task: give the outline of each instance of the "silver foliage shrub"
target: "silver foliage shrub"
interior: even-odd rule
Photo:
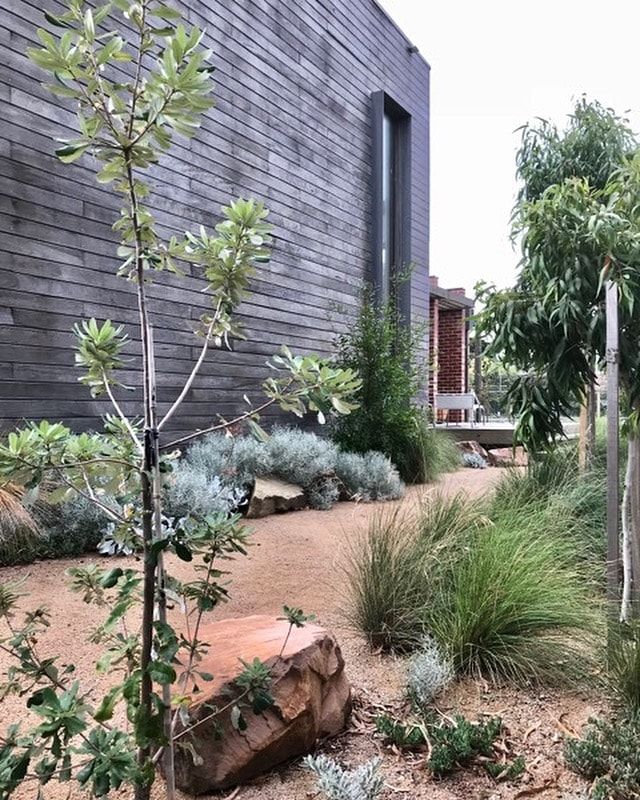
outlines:
[[[295,428],[275,427],[267,441],[263,442],[249,436],[227,437],[221,434],[213,434],[191,447],[176,465],[169,481],[167,499],[171,515],[181,516],[189,509],[200,512],[220,510],[220,486],[247,493],[256,477],[272,475],[303,487],[310,507],[324,510],[329,509],[340,499],[340,485],[344,486],[348,498],[367,501],[395,499],[403,495],[405,488],[395,467],[383,454],[372,451],[363,455],[340,452],[332,441]]]
[[[110,523],[110,518],[89,500],[81,496],[77,496],[60,504],[43,507],[37,515],[45,534],[40,546],[39,557],[50,558],[58,558],[74,556],[96,550]],[[107,497],[102,497],[103,502],[117,510],[118,504]]]
[[[303,763],[314,772],[318,780],[318,787],[324,794],[328,800],[377,800],[384,788],[384,782],[379,773],[381,759],[375,758],[352,770],[343,769],[332,759],[321,755],[316,757],[308,756]]]
[[[332,441],[320,437],[312,433],[302,431],[294,428],[275,427],[266,444],[272,459],[274,472],[282,479],[295,483],[307,489],[323,477],[330,477],[334,475],[338,451],[337,447]]]
[[[349,497],[367,502],[378,500],[383,501],[401,498],[405,491],[405,486],[400,477],[397,469],[383,453],[373,451],[362,454],[339,452],[336,462],[336,474],[344,486]]]
[[[177,465],[176,472],[184,465],[189,465],[194,471],[204,474],[209,481],[218,476],[223,484],[228,486],[245,487],[251,484],[257,475],[266,475],[273,471],[273,463],[268,449],[265,443],[251,437],[228,437],[222,434],[211,434],[201,441],[190,447],[182,461]]]
[[[181,517],[193,513],[201,515],[220,512],[228,512],[236,510],[246,500],[247,492],[243,485],[234,485],[224,484],[218,475],[209,476],[204,472],[187,462],[176,467],[167,484],[166,505],[167,512],[170,516]]]
[[[477,469],[485,469],[488,465],[486,460],[479,454],[474,452],[470,453],[466,452],[462,454],[462,464],[466,467]]]
[[[333,477],[322,476],[310,486],[305,489],[305,494],[310,506],[315,509],[322,510],[329,510],[340,500],[340,492],[339,481]]]
[[[413,703],[420,707],[424,707],[428,705],[447,687],[454,677],[453,667],[449,659],[445,656],[437,643],[429,637],[424,639],[420,650],[409,662],[407,681],[407,692]]]

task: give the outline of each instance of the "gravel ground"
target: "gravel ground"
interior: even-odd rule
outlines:
[[[378,754],[384,757],[383,769],[388,787],[384,797],[445,799],[454,798],[573,798],[579,786],[574,778],[563,771],[561,739],[565,733],[579,730],[589,716],[600,711],[597,699],[578,695],[517,692],[512,689],[490,689],[474,682],[455,686],[442,700],[441,708],[445,713],[458,710],[474,715],[482,713],[500,713],[509,732],[507,745],[513,753],[526,755],[528,772],[517,785],[493,784],[482,770],[467,771],[455,778],[437,782],[429,778],[419,759],[408,759],[383,748],[380,741],[371,735],[376,706],[401,703],[404,671],[403,660],[373,655],[358,636],[347,628],[342,610],[345,606],[344,557],[369,518],[378,511],[381,505],[342,503],[329,512],[309,510],[252,521],[253,537],[249,557],[231,565],[232,599],[215,613],[219,619],[258,613],[278,615],[283,604],[294,604],[317,614],[319,621],[335,631],[345,656],[348,672],[357,700],[352,727],[341,739],[324,744],[324,749],[348,766]],[[76,664],[80,680],[92,682],[96,696],[109,684],[109,678],[96,679],[93,666],[100,649],[86,640],[97,621],[95,610],[65,588],[65,571],[70,566],[96,560],[92,557],[0,569],[0,580],[21,580],[25,607],[49,606],[55,623],[38,645],[43,655],[61,653]],[[232,794],[239,800],[303,800],[316,797],[313,778],[294,763]],[[433,491],[451,494],[461,491],[475,499],[491,489],[501,477],[500,469],[464,470],[444,476],[439,482],[427,487],[412,487],[404,501],[409,507]],[[5,726],[20,719],[25,713],[19,700],[10,697],[0,705]],[[54,784],[45,788],[45,797],[60,800],[84,796],[76,789]],[[168,566],[177,577],[188,577],[189,565],[176,561]],[[33,798],[35,786],[24,786],[15,797]],[[118,564],[136,566],[135,559],[121,559]],[[163,795],[158,781],[153,794],[159,800]],[[0,666],[5,672],[8,662],[0,656]]]

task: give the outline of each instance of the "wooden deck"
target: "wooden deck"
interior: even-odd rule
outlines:
[[[512,446],[515,423],[507,421],[491,421],[472,425],[468,423],[437,423],[437,429],[446,431],[458,441],[476,441],[486,449],[508,447]],[[564,428],[567,438],[576,438],[578,434],[578,422],[568,419],[564,423]]]

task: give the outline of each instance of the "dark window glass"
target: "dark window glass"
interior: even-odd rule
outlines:
[[[373,220],[372,236],[373,252],[372,278],[378,301],[382,304],[394,302],[403,318],[408,322],[410,314],[410,281],[396,281],[396,276],[411,263],[410,211],[411,205],[411,175],[410,152],[411,116],[384,92],[376,92],[372,97],[373,121],[373,137],[372,198]]]
[[[380,291],[380,299],[384,304],[388,301],[391,294],[391,286],[395,263],[395,236],[397,213],[395,180],[396,164],[396,133],[394,121],[389,114],[385,112],[383,121],[382,166],[382,234],[381,241],[382,245],[381,260]]]

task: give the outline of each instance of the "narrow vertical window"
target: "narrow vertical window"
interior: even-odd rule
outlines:
[[[381,303],[387,303],[391,294],[391,287],[395,265],[395,235],[397,210],[395,199],[395,172],[396,162],[394,121],[389,114],[385,112],[383,117],[382,144],[382,226],[381,249],[380,257],[381,261],[381,268],[379,298]]]
[[[411,188],[410,153],[410,116],[383,91],[372,94],[373,122],[372,138],[373,148],[372,181],[372,250],[373,260],[372,279],[378,301],[382,305],[391,301],[395,303],[403,319],[408,323],[410,319],[410,281],[398,281],[399,274],[411,263],[411,229],[410,210]]]

